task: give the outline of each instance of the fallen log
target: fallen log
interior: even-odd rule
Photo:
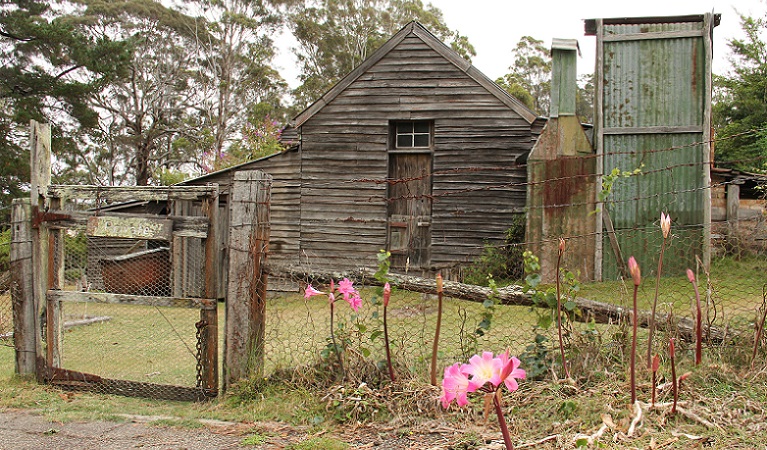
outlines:
[[[504,305],[548,308],[548,305],[536,304],[529,293],[524,291],[521,286],[511,285],[493,290],[488,287],[479,286],[450,281],[443,281],[443,296],[482,303],[490,297]],[[380,286],[384,284],[376,279],[373,270],[363,268],[337,273],[308,272],[300,268],[271,266],[267,269],[268,275],[305,280],[314,283],[327,283],[331,279],[339,280],[346,277],[359,284],[371,286]],[[575,317],[576,321],[587,323],[593,321],[602,324],[616,324],[631,317],[631,309],[578,297],[573,299],[579,312]],[[681,339],[691,342],[695,341],[695,324],[691,318],[678,318],[669,314],[656,314],[656,329],[663,331],[677,331]],[[391,285],[409,291],[436,295],[436,279],[389,273],[387,276]],[[727,333],[722,328],[704,325],[703,334],[708,341],[716,344],[724,342],[727,338]],[[649,327],[650,311],[638,311],[638,326],[645,328]]]

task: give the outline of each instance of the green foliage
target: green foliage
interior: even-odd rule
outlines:
[[[517,215],[505,235],[505,243],[501,246],[485,245],[481,254],[464,271],[464,282],[477,285],[488,286],[490,278],[504,282],[508,282],[521,279],[524,273],[522,256],[525,233],[525,215]]]
[[[345,450],[349,448],[349,445],[343,442],[333,438],[323,437],[314,437],[299,443],[291,444],[284,448],[287,450]]]
[[[517,357],[521,360],[521,365],[526,371],[527,380],[537,380],[545,377],[552,363],[552,357],[549,351],[550,346],[548,337],[545,334],[535,333],[533,343],[526,346],[524,351]]]
[[[243,446],[252,446],[263,445],[267,443],[270,436],[259,433],[254,433],[242,439],[240,444]]]
[[[10,251],[11,229],[9,228],[0,232],[0,272],[8,271],[10,268]]]
[[[729,74],[714,77],[714,97],[713,118],[717,139],[715,160],[718,165],[756,172],[767,172],[767,95],[767,43],[763,40],[767,25],[767,16],[757,18],[741,15],[739,20],[746,38],[729,40],[729,45],[732,55],[733,70]]]

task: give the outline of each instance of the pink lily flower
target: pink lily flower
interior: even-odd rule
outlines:
[[[349,301],[349,298],[353,296],[358,295],[357,291],[353,287],[353,282],[348,279],[349,278],[345,278],[339,282],[338,288],[338,292],[343,295],[344,300]]]
[[[469,359],[469,364],[466,369],[466,373],[473,376],[470,381],[469,391],[473,392],[480,388],[489,382],[496,388],[501,382],[500,373],[503,368],[503,364],[500,358],[494,357],[492,352],[483,352],[481,358],[478,354],[473,356]]]
[[[353,309],[356,313],[362,304],[362,300],[360,296],[355,292],[355,295],[348,297],[350,298],[345,298],[345,299],[350,305],[352,309]]]
[[[447,408],[454,399],[460,407],[468,404],[467,394],[469,391],[469,380],[466,372],[467,366],[457,363],[453,365],[445,368],[442,386],[442,393],[441,400],[443,408]]]
[[[504,366],[500,374],[500,378],[510,392],[517,391],[518,387],[517,379],[526,379],[526,371],[519,368],[521,362],[518,358],[514,357],[509,358],[509,353],[508,351],[498,356]]]
[[[308,299],[314,296],[319,295],[324,295],[324,292],[319,291],[314,288],[313,288],[311,284],[308,284],[305,290],[305,296],[304,294],[305,299]]]
[[[664,239],[668,238],[668,236],[670,232],[671,221],[670,216],[665,214],[661,211],[660,224],[661,228]]]

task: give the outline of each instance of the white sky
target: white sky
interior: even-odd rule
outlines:
[[[701,14],[707,12],[722,13],[721,24],[714,29],[713,52],[713,73],[721,74],[729,69],[728,57],[730,52],[726,42],[730,39],[743,37],[740,26],[738,13],[764,18],[767,7],[767,0],[618,0],[594,2],[580,2],[572,0],[525,1],[505,0],[430,0],[432,4],[441,9],[448,26],[469,38],[478,54],[472,59],[472,64],[493,80],[507,73],[512,61],[512,50],[522,36],[528,35],[544,41],[546,47],[550,46],[552,38],[578,39],[582,54],[578,62],[578,72],[582,74],[594,72],[595,37],[584,35],[584,19],[602,18],[686,15]],[[291,87],[297,87],[296,62],[290,51],[290,39],[284,36],[277,41],[280,51],[276,63]]]

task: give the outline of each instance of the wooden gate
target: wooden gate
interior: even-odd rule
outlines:
[[[33,270],[35,303],[42,312],[44,352],[38,359],[37,375],[40,380],[66,388],[124,395],[180,400],[197,400],[215,397],[218,392],[218,269],[219,241],[217,237],[218,185],[191,187],[130,187],[50,186],[44,190],[43,200],[32,208],[33,246],[37,256]],[[130,335],[129,321],[136,334],[147,325],[140,316],[155,312],[168,324],[166,337],[173,333],[193,357],[187,355],[187,363],[195,360],[196,386],[151,383],[139,378],[145,376],[149,379],[161,371],[140,370],[148,373],[128,379],[111,379],[102,374],[84,372],[65,367],[71,358],[62,358],[63,329],[66,321],[73,319],[62,314],[62,305],[115,305],[136,307],[131,318],[95,318],[113,322],[103,325],[105,332],[120,326],[123,333]],[[169,317],[184,315],[179,312],[168,314],[161,311],[170,307],[200,309],[199,321],[189,320],[175,325]],[[197,204],[202,216],[179,216],[171,214],[182,204]],[[142,346],[145,342],[124,337],[118,340],[130,342],[128,352]],[[167,358],[150,350],[136,359]],[[116,366],[127,369],[130,363],[121,360]],[[79,362],[91,355],[77,355]],[[154,349],[170,344],[161,341]],[[83,351],[79,349],[70,351],[69,355]],[[175,365],[170,361],[165,361],[166,367]]]
[[[388,215],[388,249],[391,253],[392,266],[401,269],[427,269],[430,264],[432,194],[432,158],[430,153],[389,153],[389,176],[390,182],[388,196],[389,200]]]

